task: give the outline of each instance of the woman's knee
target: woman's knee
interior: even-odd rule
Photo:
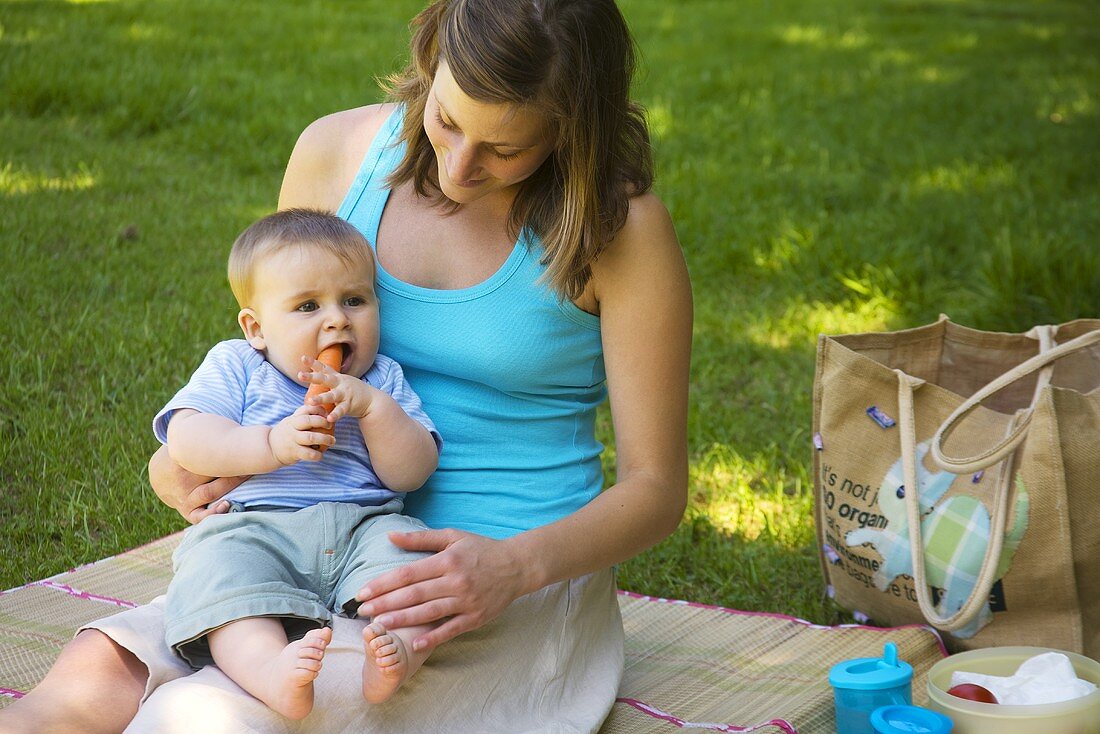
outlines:
[[[109,683],[111,688],[119,691],[119,697],[128,700],[132,697],[135,709],[144,693],[149,674],[147,667],[131,652],[117,643],[109,636],[97,629],[87,629],[80,632],[63,650],[61,655],[47,676],[64,671],[66,675],[86,675],[92,679],[92,683],[104,688]]]
[[[121,732],[136,713],[148,678],[148,670],[134,655],[97,630],[84,630],[64,647],[57,660],[40,683],[24,697],[0,712],[0,734],[15,734],[19,732]]]

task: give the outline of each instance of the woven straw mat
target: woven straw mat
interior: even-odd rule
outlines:
[[[619,696],[602,730],[606,734],[671,733],[687,728],[724,732],[833,734],[832,693],[827,681],[829,667],[843,659],[880,656],[885,641],[896,642],[901,657],[914,666],[913,703],[925,703],[924,680],[928,669],[945,654],[937,635],[929,628],[914,626],[886,630],[861,626],[822,627],[786,616],[746,612],[619,592],[626,635],[626,664]],[[39,681],[77,628],[93,620],[148,601],[165,591],[171,575],[171,554],[180,539],[178,533],[122,554],[28,585],[0,593],[0,708],[20,697]]]

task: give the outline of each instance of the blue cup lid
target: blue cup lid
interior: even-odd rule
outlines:
[[[948,734],[952,731],[953,723],[951,719],[940,713],[916,706],[900,705],[878,707],[871,713],[870,722],[875,732],[881,734],[898,734],[902,732],[909,734]]]
[[[913,666],[897,658],[897,646],[892,642],[887,642],[884,646],[883,658],[862,658],[849,660],[838,663],[830,669],[829,682],[835,688],[862,690],[881,690],[901,686],[911,681],[913,674]]]

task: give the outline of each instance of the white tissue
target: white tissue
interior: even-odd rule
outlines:
[[[1060,653],[1048,652],[1033,657],[1021,663],[1014,675],[1009,677],[994,676],[958,671],[952,673],[951,686],[967,683],[979,685],[990,691],[1000,704],[1025,705],[1060,702],[1086,696],[1098,688],[1095,684],[1078,678],[1068,657]]]

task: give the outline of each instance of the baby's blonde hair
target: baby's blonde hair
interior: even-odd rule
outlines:
[[[233,293],[242,309],[250,306],[254,295],[254,275],[257,263],[264,257],[290,247],[316,247],[337,257],[350,267],[369,267],[374,272],[373,253],[367,240],[353,225],[329,212],[300,208],[280,211],[262,218],[251,225],[240,234],[232,246],[228,262],[228,279]]]

